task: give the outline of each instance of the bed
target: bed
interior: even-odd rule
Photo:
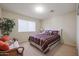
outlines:
[[[58,30],[45,30],[44,32],[34,35],[29,36],[29,40],[30,44],[36,47],[44,53],[48,50],[49,50],[50,47],[60,41],[61,37],[61,35],[60,35]]]

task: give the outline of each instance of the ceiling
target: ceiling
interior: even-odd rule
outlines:
[[[56,3],[58,4],[54,3],[41,3],[43,4],[37,3],[0,3],[0,7],[6,10],[10,11],[21,14],[27,16],[34,17],[40,19],[46,19],[52,17],[54,15],[62,15],[69,12],[74,11],[75,11],[76,7],[76,4],[74,3]],[[35,7],[38,6],[40,5],[44,8],[44,12],[40,13],[35,12]],[[55,12],[50,12],[50,10],[53,10]]]

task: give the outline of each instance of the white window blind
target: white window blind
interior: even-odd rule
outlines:
[[[18,22],[18,32],[32,32],[36,31],[36,23],[34,21],[30,21],[24,20],[19,19]]]

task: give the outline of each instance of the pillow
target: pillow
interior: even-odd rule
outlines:
[[[51,35],[52,31],[51,30],[47,30],[49,35]]]
[[[46,30],[42,33],[49,35],[51,35],[52,31],[53,30]]]
[[[50,33],[48,29],[47,31],[46,29],[45,34],[50,35]]]
[[[0,41],[0,50],[4,51],[9,50],[9,45],[2,41]]]
[[[58,34],[59,31],[52,31],[51,35],[56,34]]]
[[[1,38],[2,41],[6,41],[10,39],[8,35],[6,35]]]
[[[56,30],[46,30],[42,33],[49,35],[58,34],[58,31]]]
[[[18,41],[16,41],[8,47],[11,49],[16,48],[20,47],[19,46],[19,45]]]
[[[47,32],[49,35],[58,34],[58,31],[56,30],[47,30]]]

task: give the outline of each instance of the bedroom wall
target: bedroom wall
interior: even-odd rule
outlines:
[[[1,7],[0,9],[0,18],[1,16]]]
[[[62,29],[63,31],[63,35],[62,35],[64,43],[67,44],[74,46],[76,46],[76,12],[74,11],[75,12],[70,12],[60,16],[56,16],[52,15],[54,16],[46,20],[42,21],[42,27],[43,29],[52,28],[52,29],[55,28]]]
[[[78,54],[79,56],[79,15],[77,15],[77,44]]]
[[[1,16],[1,7],[0,9],[0,18]],[[0,37],[1,35],[1,30],[0,32]]]
[[[29,41],[28,40],[29,35],[32,35],[39,32],[40,28],[40,20],[39,20],[35,18],[30,17],[22,15],[12,12],[6,10],[2,10],[2,17],[10,18],[11,19],[16,19],[14,20],[16,24],[15,28],[14,28],[12,33],[10,35],[11,38],[15,37],[16,38],[20,41],[19,42]],[[36,32],[18,32],[18,19],[22,19],[31,21],[35,21],[36,23]]]

